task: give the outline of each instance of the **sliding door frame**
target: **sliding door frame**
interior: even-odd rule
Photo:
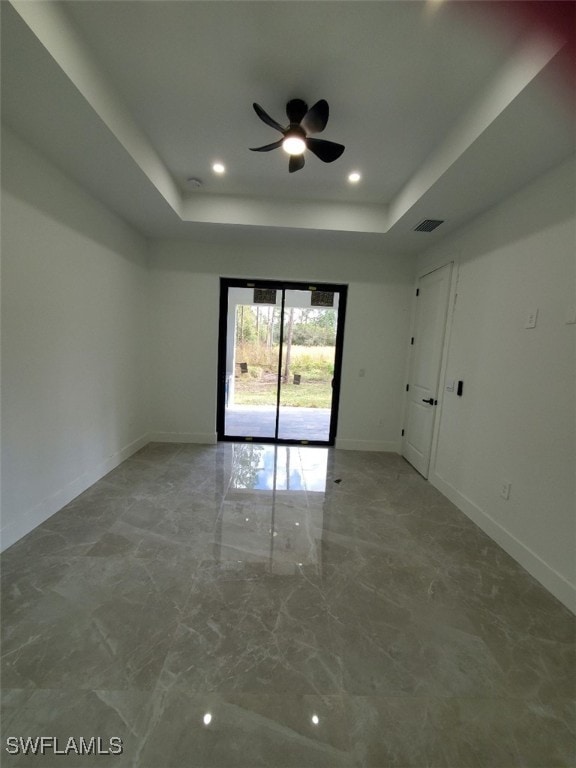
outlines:
[[[217,437],[219,441],[238,442],[256,442],[282,445],[301,444],[322,446],[334,445],[336,439],[340,394],[342,361],[347,293],[348,286],[344,284],[275,280],[228,278],[220,277],[218,361],[217,403]],[[285,290],[308,291],[320,290],[339,294],[333,380],[329,436],[327,441],[287,439],[274,437],[232,436],[225,434],[227,337],[228,323],[228,289],[234,287],[255,289],[260,288],[282,291],[280,322],[280,339],[283,341],[285,297]],[[279,433],[280,400],[281,396],[280,373],[282,369],[282,360],[283,344],[280,344],[278,366],[279,377],[277,385],[275,435]]]

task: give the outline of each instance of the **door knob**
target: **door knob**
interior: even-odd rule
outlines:
[[[435,402],[433,398],[429,398],[431,399],[422,399],[422,402],[429,403],[427,404],[434,405],[435,403]]]

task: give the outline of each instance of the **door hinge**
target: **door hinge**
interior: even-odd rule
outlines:
[[[401,434],[401,436],[404,436],[405,435],[405,431],[406,430],[402,429]]]
[[[415,337],[411,337],[411,345],[415,345],[414,344]]]
[[[416,296],[419,296],[420,292],[420,290],[418,287],[416,291]]]
[[[406,386],[406,390],[408,393],[409,389],[409,384],[407,384]]]

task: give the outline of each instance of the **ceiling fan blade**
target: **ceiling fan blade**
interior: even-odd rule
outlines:
[[[333,162],[341,156],[345,149],[344,145],[333,142],[320,139],[308,138],[305,141],[307,148],[321,160],[327,163]]]
[[[286,113],[290,123],[297,123],[299,124],[308,111],[308,106],[302,99],[291,99],[286,106]]]
[[[306,112],[301,121],[301,125],[307,134],[314,133],[318,133],[324,130],[328,121],[329,115],[329,107],[327,101],[323,99],[316,103]]]
[[[264,152],[270,151],[277,148],[281,147],[284,140],[285,139],[281,139],[277,141],[257,148],[250,148],[251,151]]]
[[[283,133],[285,132],[285,128],[283,127],[266,113],[264,109],[257,103],[253,103],[253,107],[256,113],[262,121],[271,127]]]
[[[303,168],[305,164],[305,159],[303,154],[298,155],[291,155],[289,162],[289,172],[292,173],[299,170]]]

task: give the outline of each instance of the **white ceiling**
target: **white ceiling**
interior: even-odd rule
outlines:
[[[40,2],[26,0],[2,5],[2,115],[8,125],[146,235],[217,239],[299,240],[380,250],[387,245],[411,253],[438,239],[575,152],[574,107],[560,76],[564,44],[541,24],[538,29],[492,12],[503,3],[418,1],[308,0],[159,1],[147,0]],[[285,152],[253,153],[247,148],[275,141],[280,135],[260,121],[251,107],[254,100],[281,123],[285,123],[285,104],[290,98],[327,99],[331,112],[323,137],[347,145],[343,157],[329,165],[309,155],[304,170],[289,175]],[[411,231],[422,218],[443,218],[447,222],[431,235]],[[215,159],[226,163],[227,173],[217,178],[210,169]],[[346,179],[352,169],[362,173],[362,181],[354,187]],[[190,176],[204,181],[199,192],[186,183]]]

